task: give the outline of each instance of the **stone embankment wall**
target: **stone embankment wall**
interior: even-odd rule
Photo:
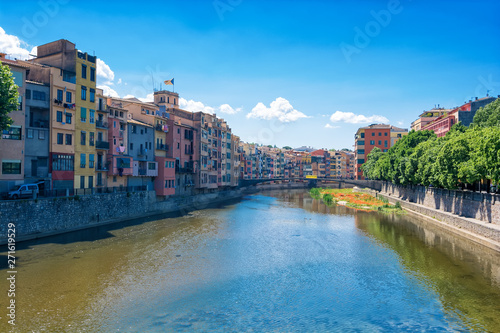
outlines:
[[[456,190],[449,190],[433,188],[427,188],[423,186],[398,186],[388,182],[376,181],[361,181],[355,181],[359,187],[365,187],[380,191],[380,193],[389,195],[410,203],[416,203],[432,209],[436,209],[445,212],[451,213],[463,217],[471,218],[490,223],[500,225],[500,195]]]
[[[163,199],[156,196],[154,191],[126,193],[97,194],[89,196],[56,198],[32,200],[6,201],[0,203],[0,244],[6,244],[8,222],[16,225],[16,239],[19,241],[96,226],[109,223],[144,217],[164,214],[175,211],[189,211],[207,208],[216,203],[240,197],[246,194],[249,190],[236,189],[223,191],[186,197],[178,197]]]

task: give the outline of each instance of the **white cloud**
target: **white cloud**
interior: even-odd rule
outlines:
[[[21,40],[16,36],[7,34],[4,29],[0,27],[0,52],[6,53],[10,58],[15,58],[25,60],[30,58],[30,51],[28,51],[29,45],[25,42]]]
[[[289,101],[281,97],[280,97],[271,103],[269,108],[260,102],[253,108],[251,112],[246,115],[247,118],[253,118],[269,120],[275,118],[282,122],[292,122],[297,120],[301,118],[309,118],[308,116],[301,112],[293,108]]]
[[[365,123],[387,123],[390,121],[386,117],[378,115],[373,115],[368,117],[364,115],[357,115],[351,112],[345,112],[337,111],[331,115],[330,120],[332,123],[338,122],[342,122],[354,124]]]
[[[103,89],[103,95],[106,96],[116,97],[119,98],[119,96],[117,92],[108,86],[106,85],[97,85],[97,88]]]
[[[115,75],[113,71],[111,69],[103,60],[98,58],[97,61],[96,65],[97,69],[97,81],[100,83],[107,85],[113,85],[113,83]]]
[[[193,112],[197,112],[201,111],[206,113],[213,114],[219,112],[227,114],[235,114],[243,109],[241,108],[237,108],[235,109],[228,104],[223,104],[218,107],[213,107],[205,105],[201,102],[192,100],[187,100],[184,98],[179,98],[179,104],[180,108],[189,111]]]
[[[142,98],[138,97],[139,100],[143,102],[153,102],[154,100],[154,93],[151,93],[147,95],[146,98]]]
[[[119,78],[117,84],[122,84],[122,80],[123,79]]]
[[[219,111],[226,114],[235,114],[241,111],[242,109],[243,108],[238,108],[234,109],[228,104],[223,104],[219,107]]]
[[[326,128],[333,129],[340,128],[340,126],[333,126],[327,123],[324,127]]]
[[[403,126],[404,124],[404,122],[403,121],[399,121],[397,122],[398,126]]]

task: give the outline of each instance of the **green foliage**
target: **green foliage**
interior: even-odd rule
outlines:
[[[310,194],[313,198],[318,199],[322,196],[321,195],[320,189],[316,188],[312,188],[309,192],[310,192]]]
[[[0,131],[9,128],[13,121],[8,115],[10,112],[17,111],[19,106],[18,102],[19,94],[17,88],[18,88],[14,81],[12,77],[12,73],[8,66],[4,65],[3,66],[0,61]]]
[[[285,146],[281,149],[292,150],[293,148],[289,146]]]
[[[449,189],[456,189],[462,182],[471,184],[483,180],[490,180],[494,184],[500,184],[500,126],[485,127],[476,125],[468,129],[459,122],[449,131],[445,137],[438,138],[430,131],[411,132],[400,140],[386,153],[381,153],[379,149],[374,149],[368,156],[367,162],[362,166],[366,178],[385,180],[404,185],[410,184],[427,186],[431,185]],[[496,110],[495,104],[489,110]]]
[[[402,209],[401,205],[399,201],[397,201],[395,205],[395,208],[398,209]]]
[[[332,204],[333,200],[333,196],[331,194],[327,193],[323,195],[323,199],[324,203],[328,205]]]
[[[477,110],[473,120],[472,127],[489,127],[500,126],[500,99],[496,99],[495,101]]]

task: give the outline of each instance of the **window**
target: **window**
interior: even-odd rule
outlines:
[[[115,176],[113,176],[113,182],[117,182],[117,177]]]
[[[85,168],[86,166],[86,154],[84,154],[82,153],[80,157],[80,166],[81,168]]]
[[[364,145],[365,144],[364,140],[360,140],[356,143],[359,145]]]
[[[71,103],[72,101],[72,93],[70,92],[66,92],[66,101],[67,103]]]
[[[95,68],[91,67],[90,70],[90,81],[96,82],[95,81],[95,76],[96,72]]]
[[[156,170],[156,163],[148,163],[148,169],[151,170]]]
[[[33,90],[32,99],[34,100],[38,100],[45,101],[46,99],[46,97],[45,92],[44,92]]]
[[[94,154],[89,154],[89,168],[94,168]]]
[[[64,135],[63,133],[57,133],[57,144],[63,145]]]
[[[86,133],[85,131],[81,131],[81,145],[86,145]]]
[[[132,133],[136,133],[137,132],[137,128],[136,125],[132,125]]]
[[[82,64],[81,67],[81,75],[83,79],[86,79],[87,77],[87,66],[84,64]]]
[[[89,144],[90,146],[94,146],[94,132],[89,132]]]
[[[379,131],[378,136],[382,136],[382,133],[380,132]]]
[[[370,140],[370,145],[375,145],[375,141],[374,140]]]
[[[26,99],[31,99],[31,90],[27,89],[26,89],[26,95],[25,93]]]
[[[11,161],[9,160],[5,160],[3,161],[2,162],[2,174],[21,174],[21,161],[19,160],[15,160]]]
[[[358,159],[357,162],[359,164],[363,164],[364,163],[364,159]]]
[[[90,89],[90,102],[95,102],[95,89],[91,88]]]
[[[180,134],[180,128],[178,128],[177,131],[178,134]]]
[[[87,92],[87,87],[83,86],[81,86],[81,98],[82,100],[86,100]]]
[[[2,139],[21,140],[21,127],[19,126],[11,126],[7,129],[3,130],[2,135]]]
[[[388,142],[386,139],[384,142],[384,147],[388,147]]]
[[[387,152],[389,150],[387,149],[383,149],[383,152]]]
[[[386,131],[384,134],[384,136],[387,136],[388,135]]]
[[[44,140],[45,138],[45,131],[41,130],[38,130],[38,137],[40,140]]]
[[[31,138],[29,139],[33,138],[33,129],[28,129],[27,132],[27,138]]]
[[[63,100],[63,90],[58,89],[57,92],[57,100],[62,102]]]
[[[95,110],[89,109],[89,122],[90,124],[94,124],[95,122]]]
[[[74,156],[70,155],[64,155],[56,154],[52,156],[52,169],[58,171],[73,171],[74,169]]]
[[[72,120],[72,114],[70,113],[66,113],[66,122],[67,124],[71,124]]]
[[[68,145],[72,145],[72,134],[66,134],[66,139],[65,144]]]
[[[375,136],[375,133],[374,132],[370,133],[373,135],[371,136]]]
[[[358,149],[357,153],[358,151],[358,154],[365,154],[365,153],[364,149]]]
[[[117,167],[120,168],[130,168],[130,159],[128,158],[117,158]]]
[[[86,110],[88,109],[81,107],[81,122],[86,122]]]
[[[63,120],[63,112],[61,111],[57,111],[56,121],[58,122],[62,122]]]
[[[85,176],[80,176],[80,187],[82,190],[85,186]]]
[[[72,72],[64,71],[63,69],[63,81],[71,83],[76,83],[76,74]]]
[[[380,139],[378,142],[378,145],[381,145],[382,143],[382,141]]]
[[[180,149],[180,143],[177,143],[177,149]]]
[[[363,133],[365,132],[361,133],[361,138],[365,138],[365,133]]]
[[[130,150],[133,150],[133,143],[130,143]]]

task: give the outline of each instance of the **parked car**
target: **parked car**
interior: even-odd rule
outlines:
[[[28,198],[32,198],[36,193],[37,197],[39,193],[39,189],[37,184],[26,184],[22,185],[18,185],[14,187],[10,192],[9,190],[8,197],[9,199]]]

